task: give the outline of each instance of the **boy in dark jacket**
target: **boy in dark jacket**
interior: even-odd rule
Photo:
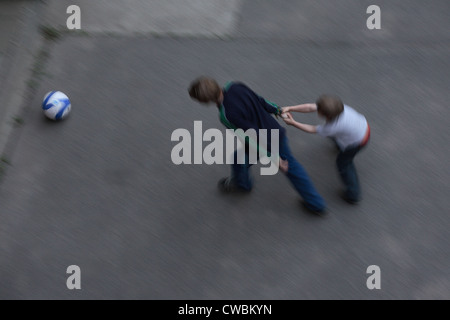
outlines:
[[[189,90],[190,97],[204,104],[214,103],[218,107],[221,122],[229,129],[241,129],[245,131],[252,128],[257,132],[262,129],[279,131],[279,146],[280,168],[284,171],[294,187],[304,200],[303,204],[307,209],[316,213],[322,213],[325,209],[325,202],[316,190],[308,175],[301,165],[293,156],[290,150],[285,130],[272,115],[281,115],[282,111],[278,106],[265,100],[254,92],[243,83],[235,82],[230,83],[222,89],[213,78],[201,77],[191,83]],[[245,163],[239,164],[237,160],[237,151],[232,168],[232,175],[228,178],[223,179],[218,183],[224,191],[240,190],[251,191],[252,185],[249,173],[250,164],[246,155]],[[268,138],[267,145],[267,151],[271,151],[271,142]]]

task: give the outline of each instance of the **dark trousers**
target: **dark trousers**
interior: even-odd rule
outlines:
[[[316,190],[311,180],[303,167],[293,156],[288,144],[288,140],[285,136],[280,139],[279,154],[281,158],[288,161],[289,168],[286,175],[290,181],[292,185],[303,199],[306,206],[312,210],[321,211],[325,209],[326,205],[324,200]],[[238,164],[237,159],[237,152],[234,153],[234,163],[232,166],[232,177],[234,182],[242,189],[249,190],[252,188],[252,181],[250,177],[249,168],[251,167],[248,157],[246,155],[245,164]],[[279,193],[278,190],[274,190],[275,195]]]
[[[361,193],[359,181],[357,171],[353,161],[355,157],[365,146],[359,145],[357,146],[349,147],[337,155],[336,163],[340,177],[346,188],[345,195],[346,199],[354,202],[358,202],[361,197]]]

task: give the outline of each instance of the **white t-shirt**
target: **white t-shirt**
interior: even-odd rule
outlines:
[[[317,126],[317,133],[322,136],[334,138],[341,149],[341,150],[345,150],[347,147],[361,143],[365,136],[368,128],[368,125],[365,117],[347,105],[344,105],[344,110],[337,118],[330,122],[326,122],[325,124]]]

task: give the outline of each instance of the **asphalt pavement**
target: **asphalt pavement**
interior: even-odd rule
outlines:
[[[26,39],[42,25],[61,34],[54,40],[32,37],[39,54],[25,55],[24,47],[2,39],[2,52],[10,51],[22,69],[13,79],[1,79],[5,85],[23,87],[23,91],[9,92],[7,98],[17,102],[1,123],[12,121],[3,150],[0,189],[0,299],[450,299],[450,221],[448,217],[449,197],[448,95],[450,66],[449,1],[377,1],[381,9],[381,30],[368,30],[366,25],[368,1],[284,1],[280,3],[260,0],[222,1],[99,1],[24,1],[19,13],[9,22],[26,21],[16,31]],[[260,176],[254,167],[255,188],[249,195],[222,195],[215,184],[231,170],[227,165],[173,165],[171,133],[182,127],[193,133],[194,121],[202,121],[203,129],[222,128],[215,108],[198,105],[190,99],[187,90],[190,81],[203,73],[215,77],[221,84],[240,79],[266,98],[282,106],[314,101],[321,93],[334,93],[367,117],[373,133],[369,147],[355,159],[363,190],[363,202],[352,207],[339,198],[341,187],[334,164],[335,150],[328,140],[287,127],[291,148],[329,205],[327,217],[315,217],[302,209],[299,198],[281,172],[275,176]],[[39,106],[46,92],[61,89],[72,101],[72,111],[68,119],[55,123],[45,119]],[[65,30],[66,8],[70,3],[81,6],[81,31]],[[72,264],[81,267],[81,290],[68,290],[66,268]],[[368,290],[366,269],[373,264],[381,268],[381,290]],[[320,121],[316,115],[296,115],[298,119],[314,124]],[[0,8],[8,8],[12,3],[1,3]]]

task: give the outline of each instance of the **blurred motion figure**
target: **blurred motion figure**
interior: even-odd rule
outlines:
[[[306,132],[311,133],[317,133],[322,136],[328,137],[332,139],[338,147],[339,151],[336,161],[336,163],[340,177],[346,188],[343,198],[349,203],[355,204],[360,201],[361,194],[359,180],[354,162],[354,158],[367,144],[370,138],[370,128],[365,117],[349,106],[343,104],[340,98],[328,95],[322,95],[315,104],[311,103],[285,107],[283,109],[283,114],[288,115],[283,119],[286,123]],[[315,112],[320,116],[326,119],[325,124],[315,126],[295,121],[290,112],[300,112],[302,113]]]
[[[261,97],[244,84],[239,82],[230,82],[222,89],[215,80],[207,77],[199,77],[190,84],[189,94],[192,99],[204,104],[215,103],[218,109],[221,122],[229,129],[241,129],[245,131],[252,128],[258,133],[260,129],[279,130],[279,147],[280,167],[287,176],[294,187],[304,200],[303,204],[306,209],[315,213],[323,213],[326,207],[325,202],[316,190],[308,175],[302,166],[293,156],[290,150],[285,130],[272,115],[281,115],[282,109]],[[249,191],[253,188],[249,172],[250,166],[247,146],[246,148],[244,165],[237,162],[237,151],[235,151],[231,177],[220,180],[219,187],[225,191]],[[267,140],[267,149],[270,153],[270,140]]]

